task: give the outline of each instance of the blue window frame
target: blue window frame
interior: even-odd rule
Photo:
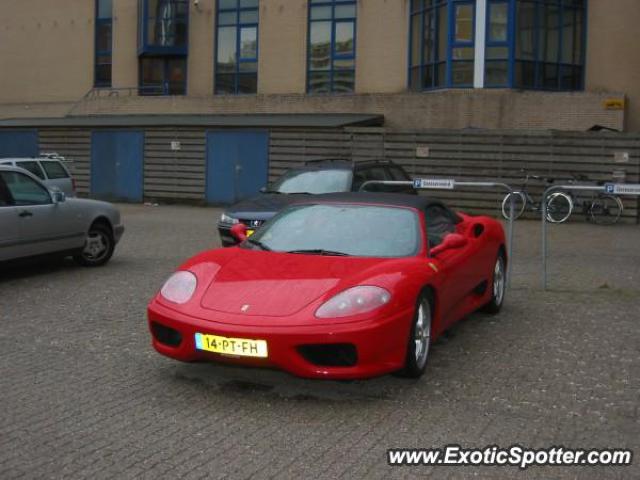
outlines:
[[[186,57],[182,56],[143,56],[139,58],[139,66],[140,70],[139,75],[140,80],[139,85],[139,95],[157,96],[164,95],[186,95],[187,64]]]
[[[215,92],[217,94],[257,94],[259,31],[259,0],[218,0],[216,20]]]
[[[490,87],[554,90],[582,90],[584,83],[585,10],[587,0],[487,0],[487,12],[485,44],[484,85]],[[470,87],[474,85],[475,42],[475,0],[412,0],[410,14],[409,89],[417,91],[437,88]]]
[[[139,23],[138,36],[138,55],[188,55],[188,22],[189,0],[138,0],[138,15]]]
[[[138,0],[139,39],[138,43],[139,65],[139,95],[186,95],[187,62],[186,58],[188,51],[188,24],[189,0]]]
[[[448,85],[452,87],[472,87],[474,83],[475,37],[475,0],[456,0],[449,3],[449,50],[447,60],[448,72]]]
[[[514,51],[511,56],[513,60],[511,78],[511,83],[514,88],[550,90],[580,90],[584,88],[585,14],[586,0],[511,0],[515,27],[514,38]]]
[[[411,90],[420,90],[444,87],[447,85],[447,53],[449,41],[448,36],[449,27],[448,23],[449,15],[448,0],[413,0],[411,4],[410,35],[410,63],[409,82]]]
[[[310,0],[308,18],[307,87],[307,93],[352,93],[355,89],[356,31],[357,7],[357,0]]]
[[[513,11],[510,0],[489,0],[487,4],[487,15],[485,49],[485,87],[509,87],[512,83],[512,75],[513,71],[511,59],[512,57],[513,27],[514,26]]]
[[[94,86],[98,88],[106,88],[111,87],[112,81],[112,0],[96,0],[95,5],[95,47],[94,70]]]

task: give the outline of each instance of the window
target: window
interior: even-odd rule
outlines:
[[[475,1],[456,2],[452,4],[453,8],[452,23],[451,27],[453,35],[450,53],[450,85],[456,87],[472,87],[474,82],[475,36]]]
[[[95,60],[94,83],[94,87],[111,87],[112,79],[112,0],[96,0],[95,40]]]
[[[24,169],[35,175],[40,179],[44,179],[45,177],[41,167],[37,161],[19,161],[21,162],[16,162],[16,166]]]
[[[5,206],[11,206],[13,205],[13,201],[11,197],[10,193],[1,176],[0,179],[0,207]]]
[[[585,0],[487,0],[486,18],[476,18],[476,0],[412,0],[410,14],[410,47],[409,88],[414,91],[450,87],[471,87],[476,84],[488,87],[558,90],[578,90],[583,89]],[[476,66],[475,50],[484,47],[485,56],[484,65],[476,65],[484,70],[484,80],[475,78]],[[486,21],[486,34],[479,45],[475,44],[476,23]]]
[[[48,178],[54,180],[52,179],[57,179],[68,178],[69,176],[67,172],[63,166],[59,162],[55,161],[42,161],[42,166],[46,172]]]
[[[485,86],[494,87],[508,87],[510,83],[510,67],[509,63],[510,53],[509,18],[510,10],[510,6],[509,1],[499,0],[490,0],[487,7],[487,23],[486,38],[485,61]]]
[[[15,172],[0,172],[0,173],[14,200],[15,205],[19,206],[38,205],[51,203],[51,198],[47,190],[35,181],[26,175]]]
[[[391,175],[391,179],[395,181],[411,181],[411,179],[402,168],[398,166],[392,165],[388,167],[388,171],[389,171]]]
[[[188,42],[188,0],[139,0],[138,8],[139,22],[139,54],[172,55],[186,55]]]
[[[308,251],[321,250],[337,252],[360,257],[383,257],[396,258],[416,255],[420,246],[420,225],[417,212],[405,208],[363,205],[315,204],[317,205],[297,205],[284,209],[255,232],[255,240],[259,241],[275,252]]]
[[[186,59],[188,51],[188,0],[139,0],[138,6],[139,24],[139,95],[186,95],[187,64]]]
[[[366,181],[384,181],[391,180],[391,176],[383,166],[376,166],[374,167],[370,167],[360,168],[355,172],[353,190],[358,191]],[[388,188],[383,185],[376,184],[372,184],[365,187],[366,191],[375,192],[388,191]]]
[[[271,188],[272,191],[289,194],[294,193],[309,193],[316,194],[340,192],[344,192],[348,191],[352,179],[352,175],[351,171],[346,169],[310,170],[297,170],[293,169],[286,172]]]
[[[186,92],[186,57],[140,57],[140,95],[184,95]]]
[[[432,248],[440,244],[447,235],[456,231],[455,220],[451,212],[442,206],[438,205],[430,205],[425,212],[425,217],[429,247]]]
[[[258,46],[259,0],[218,0],[217,5],[216,29],[217,35],[215,89],[215,94],[257,94]]]
[[[447,87],[447,59],[449,48],[448,36],[449,32],[449,0],[412,0],[411,5],[410,34],[410,69],[409,76],[410,88],[417,91],[434,88]],[[463,8],[460,12],[460,21],[458,33],[461,44],[468,43],[461,40],[468,34],[464,16],[467,11]],[[455,51],[459,55],[463,55],[466,51]]]
[[[515,4],[516,12],[515,17],[516,27],[514,75],[514,87],[523,88],[553,90],[579,90],[583,88],[584,48],[584,0],[516,0]]]
[[[357,7],[355,0],[310,0],[309,10],[307,93],[352,93],[355,89],[356,21]]]

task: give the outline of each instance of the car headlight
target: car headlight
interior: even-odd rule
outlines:
[[[358,286],[346,290],[336,295],[319,307],[314,316],[320,318],[338,318],[356,315],[372,311],[388,303],[391,298],[391,294],[384,288],[373,286]]]
[[[220,220],[221,223],[234,224],[238,224],[239,222],[240,221],[236,218],[230,216],[225,213],[222,213]]]
[[[178,271],[171,276],[164,284],[160,292],[165,299],[176,304],[184,304],[190,300],[197,286],[197,279],[195,275],[188,271]]]

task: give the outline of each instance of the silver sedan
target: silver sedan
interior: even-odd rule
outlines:
[[[124,231],[118,210],[110,203],[86,199],[66,198],[63,192],[56,190],[49,190],[37,177],[21,168],[0,165],[0,261],[4,261],[49,254],[58,254],[73,257],[78,263],[88,266],[99,266],[105,264],[112,256],[116,245]]]

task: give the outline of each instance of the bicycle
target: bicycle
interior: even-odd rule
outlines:
[[[514,220],[519,218],[527,211],[540,214],[542,209],[542,203],[535,201],[531,195],[527,192],[527,187],[531,179],[545,181],[545,188],[553,184],[556,179],[549,177],[543,177],[535,175],[526,174],[523,184],[520,190],[506,195],[502,202],[502,214],[505,219],[509,220],[511,197],[513,194],[514,208]],[[555,192],[547,197],[547,220],[552,223],[562,223],[568,219],[573,209],[573,200],[564,192]]]
[[[624,210],[624,206],[620,197],[610,194],[599,192],[592,192],[591,198],[583,199],[581,203],[582,212],[585,216],[586,220],[601,225],[613,225],[618,222]],[[573,174],[568,182],[573,184],[581,182],[588,182],[601,187],[606,182],[590,180],[588,176],[581,174]],[[574,206],[578,203],[574,195],[570,192],[568,192]]]
[[[622,214],[624,208],[621,199],[614,195],[594,192],[590,199],[582,201],[581,207],[586,219],[600,225],[612,225],[617,223]],[[575,196],[570,192],[559,191],[547,196],[547,220],[552,223],[562,223],[567,221],[574,211],[577,201]],[[514,199],[514,220],[519,218],[526,210],[541,214],[542,202],[535,202],[526,189],[530,179],[544,180],[547,187],[553,184],[557,179],[549,177],[543,177],[526,174],[521,191],[513,191]],[[509,213],[511,193],[505,196],[502,203],[502,214],[505,219],[509,220]],[[586,175],[572,175],[569,183],[592,182]],[[597,182],[598,185],[605,182]]]

